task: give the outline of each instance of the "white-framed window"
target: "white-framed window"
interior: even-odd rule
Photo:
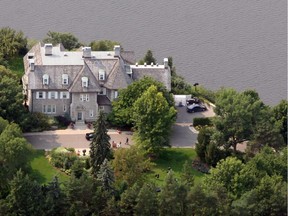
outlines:
[[[114,93],[114,98],[118,98],[118,91],[115,90]]]
[[[104,111],[104,106],[99,106],[98,109],[99,107],[99,111]]]
[[[80,94],[80,101],[89,101],[89,95],[87,94]]]
[[[65,91],[66,92],[60,92],[60,99],[69,99],[69,92]]]
[[[53,114],[56,113],[56,105],[43,105],[43,113],[49,114]]]
[[[52,92],[48,92],[48,99],[58,99],[58,92],[54,91],[50,91]]]
[[[99,80],[105,80],[105,71],[101,69],[99,69]]]
[[[87,89],[88,85],[88,77],[82,77],[81,81],[82,79],[82,87],[86,87]]]
[[[93,110],[89,110],[89,116],[92,117],[94,116],[94,114]]]
[[[39,91],[41,92],[36,92],[36,99],[45,99],[46,97],[46,92]]]
[[[66,105],[63,105],[63,112],[66,112],[67,110],[67,109]]]
[[[48,74],[44,74],[42,78],[43,78],[43,85],[49,85],[49,75]]]
[[[68,85],[69,83],[68,74],[62,74],[62,84],[64,85]]]
[[[106,95],[106,88],[102,87],[100,89],[99,95]]]

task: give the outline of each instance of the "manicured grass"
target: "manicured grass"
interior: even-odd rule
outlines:
[[[195,150],[196,149],[188,148],[166,148],[161,154],[159,158],[155,161],[153,162],[157,165],[153,168],[152,173],[149,174],[149,178],[155,182],[156,184],[161,185],[163,184],[168,171],[169,166],[173,171],[174,173],[176,178],[179,179],[182,172],[183,166],[186,160],[187,161],[192,162],[197,156]],[[194,176],[195,182],[196,184],[201,181],[202,177],[206,174],[204,174],[196,170],[191,167]],[[159,174],[159,179],[155,179],[155,174]]]
[[[46,184],[52,180],[54,176],[56,176],[60,179],[59,180],[61,183],[68,180],[69,178],[69,176],[68,176],[59,170],[58,170],[51,165],[48,160],[45,156],[45,151],[43,150],[35,150],[31,156],[31,160],[30,161],[32,169],[32,173],[31,174],[32,178],[36,179],[39,183],[44,184]]]
[[[16,76],[22,77],[22,76],[24,73],[24,68],[23,57],[21,56],[17,56],[19,57],[14,57],[14,58],[8,61],[8,69],[12,70],[16,74],[18,75]]]

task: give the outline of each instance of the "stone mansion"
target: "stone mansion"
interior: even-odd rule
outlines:
[[[111,102],[117,98],[119,89],[125,88],[134,81],[149,76],[163,83],[170,92],[171,89],[171,73],[168,64],[168,59],[165,57],[163,65],[155,64],[157,65],[138,65],[135,60],[134,52],[130,51],[123,51],[120,46],[115,46],[113,51],[91,51],[91,47],[85,47],[78,51],[66,51],[64,47],[60,44],[56,46],[38,43],[24,56],[24,61],[25,73],[22,78],[23,84],[23,90],[26,97],[30,112],[41,112],[53,116],[69,114],[73,121],[94,121],[99,111],[111,112]]]

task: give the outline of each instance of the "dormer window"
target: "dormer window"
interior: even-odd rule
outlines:
[[[87,89],[88,85],[88,77],[82,77],[82,87],[86,87]]]
[[[68,85],[68,74],[62,74],[62,84],[64,85]]]
[[[43,85],[49,85],[49,75],[45,74],[43,76]]]
[[[105,80],[105,71],[100,69],[99,72],[99,80]]]

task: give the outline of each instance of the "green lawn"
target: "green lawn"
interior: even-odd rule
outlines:
[[[160,158],[153,162],[157,165],[153,168],[152,173],[149,174],[149,178],[159,185],[162,185],[167,174],[169,166],[173,171],[175,176],[175,177],[179,179],[182,171],[183,165],[184,164],[186,160],[191,161],[196,158],[196,154],[195,149],[189,148],[167,148],[161,153]],[[200,182],[202,178],[205,174],[193,169],[194,179],[195,177],[195,183],[196,183]],[[155,174],[160,174],[159,179],[155,179]]]
[[[63,182],[68,180],[69,178],[69,176],[68,176],[59,170],[58,170],[51,165],[48,160],[45,156],[45,151],[43,150],[35,150],[33,154],[31,156],[30,161],[32,169],[32,173],[31,174],[32,178],[35,178],[39,183],[44,184],[45,184],[49,182],[53,179],[54,175],[58,177],[60,182]]]

